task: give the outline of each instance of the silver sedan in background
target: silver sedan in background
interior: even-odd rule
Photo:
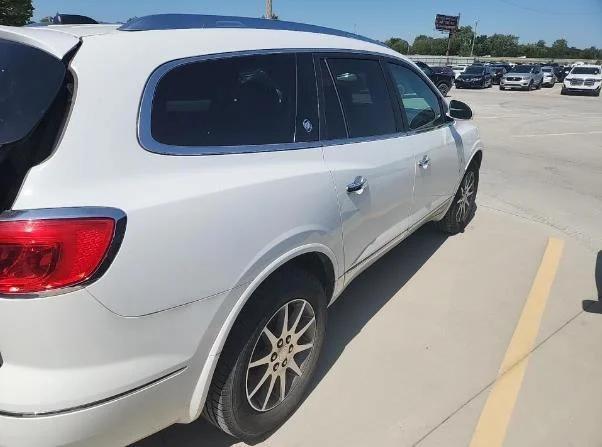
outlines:
[[[545,66],[541,68],[541,69],[543,77],[543,86],[549,87],[553,87],[557,81],[554,71],[554,68],[550,66]]]
[[[509,72],[504,75],[500,83],[500,90],[511,89],[519,89],[526,90],[541,89],[543,82],[543,75],[541,67],[538,65],[517,65]]]

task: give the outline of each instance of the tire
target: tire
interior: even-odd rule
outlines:
[[[539,90],[542,88],[543,82],[541,82],[538,84],[537,85],[536,89]]]
[[[560,95],[566,95],[566,93],[567,93],[565,88],[563,87],[565,86],[563,86],[560,93],[562,94]]]
[[[443,82],[441,82],[441,83],[437,85],[437,89],[439,90],[442,95],[442,96],[446,97],[448,94],[450,90],[450,86]]]
[[[500,85],[499,88],[501,90],[505,90],[505,88],[504,87]]]
[[[602,88],[599,88],[599,89],[595,91],[594,96],[599,97],[601,92]]]
[[[478,189],[479,177],[479,170],[476,163],[471,163],[465,174],[455,195],[452,204],[443,218],[437,224],[440,230],[451,235],[457,234],[464,231],[469,222],[472,220],[476,211],[476,197]],[[466,187],[470,182],[471,176],[473,185],[472,192],[468,197],[465,207],[460,204]]]
[[[534,89],[535,85],[533,81],[531,81],[529,85],[527,87],[527,91],[532,91]]]
[[[247,442],[254,442],[273,431],[286,421],[299,405],[307,389],[315,369],[324,338],[327,314],[327,299],[321,283],[312,275],[297,267],[289,267],[277,271],[255,291],[251,299],[243,309],[227,340],[217,365],[202,414],[214,425],[229,434]],[[283,329],[284,309],[288,312],[288,326],[290,336],[284,336],[279,329]],[[284,399],[280,399],[282,391],[280,387],[282,374],[286,377]],[[291,346],[308,346],[313,341],[313,347],[297,352]],[[263,363],[251,367],[251,359],[255,364],[259,358],[267,360]],[[274,343],[270,342],[266,329],[271,333]],[[301,375],[293,373],[292,364]],[[266,400],[271,386],[273,391]],[[295,334],[297,328],[304,328]]]

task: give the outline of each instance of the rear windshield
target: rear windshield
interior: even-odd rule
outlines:
[[[63,83],[66,73],[66,68],[62,61],[41,50],[22,44],[0,39],[0,146],[21,140],[33,130],[48,110]]]
[[[596,67],[575,67],[571,72],[571,74],[577,74],[592,75],[596,75],[600,74],[600,69]]]

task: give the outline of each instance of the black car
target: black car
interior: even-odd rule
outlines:
[[[553,66],[553,71],[555,76],[558,81],[559,82],[563,82],[565,77],[570,71],[570,67],[565,67],[561,65],[555,65],[557,66]]]
[[[480,65],[472,65],[467,67],[465,71],[456,78],[455,82],[456,88],[469,88],[473,87],[482,88],[488,88],[492,86],[493,82],[493,77],[490,69],[488,66]]]
[[[446,96],[452,87],[454,82],[454,72],[448,67],[431,67],[425,63],[418,61],[416,64],[431,80],[437,87],[444,97]]]
[[[500,84],[501,79],[508,71],[508,70],[505,66],[499,65],[493,65],[489,67],[492,75],[492,83],[498,85]]]

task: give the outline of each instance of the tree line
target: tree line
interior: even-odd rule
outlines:
[[[573,47],[569,47],[566,39],[557,39],[549,47],[543,39],[535,43],[520,44],[518,36],[507,34],[500,34],[486,35],[476,36],[473,56],[514,57],[525,56],[529,58],[557,59],[561,58],[574,59],[591,59],[598,60],[602,59],[602,50],[595,47],[580,49]],[[384,41],[387,46],[403,54],[438,55],[446,55],[448,43],[448,37],[436,38],[419,34],[411,45],[406,40],[394,37]],[[450,48],[450,55],[457,56],[470,56],[473,40],[473,30],[471,26],[463,26],[452,36]]]

